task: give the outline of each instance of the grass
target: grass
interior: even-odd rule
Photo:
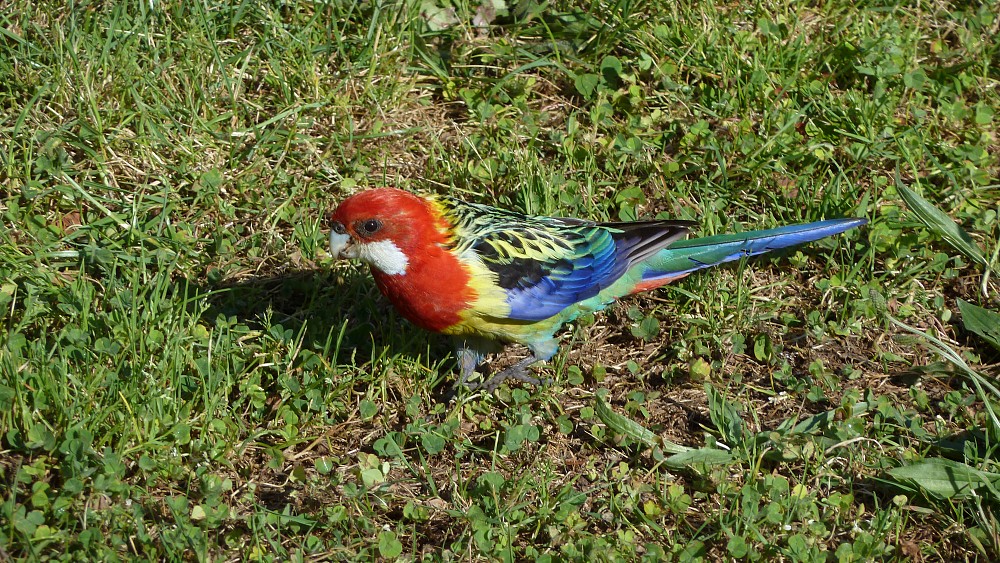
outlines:
[[[1000,240],[998,16],[986,3],[710,3],[397,1],[313,3],[247,2],[222,6],[196,2],[73,3],[13,1],[0,21],[0,559],[611,559],[847,561],[1000,558],[995,378],[1000,360],[988,327],[1000,305],[996,255]],[[833,217],[867,216],[869,227],[773,257],[703,273],[575,323],[547,372],[553,387],[503,386],[498,393],[440,400],[455,374],[447,341],[409,326],[382,300],[364,268],[329,260],[323,216],[350,192],[383,185],[443,193],[523,211],[614,220],[657,216],[697,220],[703,235]],[[912,212],[900,195],[908,189],[927,206]],[[972,235],[942,231],[941,213]]]

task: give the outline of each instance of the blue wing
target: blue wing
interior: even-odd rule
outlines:
[[[652,256],[685,234],[693,223],[682,221],[656,221],[625,223],[596,223],[577,219],[531,216],[449,198],[440,198],[455,230],[457,252],[472,250],[496,277],[496,282],[505,292],[510,310],[508,319],[528,322],[541,320],[554,316],[567,307],[595,295],[618,280],[633,265]]]

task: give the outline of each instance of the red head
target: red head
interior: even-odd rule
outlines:
[[[390,275],[406,274],[408,264],[422,248],[444,239],[438,227],[439,219],[427,201],[413,194],[393,188],[378,188],[358,193],[343,201],[331,215],[332,227],[330,238],[331,252],[335,258],[357,258],[367,263],[376,271]]]
[[[437,208],[431,201],[398,189],[381,188],[361,192],[343,201],[331,215],[332,225],[330,240],[331,252],[335,258],[357,258],[369,264],[379,288],[408,319],[429,330],[442,331],[461,321],[460,313],[474,300],[474,292],[468,285],[469,273],[448,250],[448,227]]]

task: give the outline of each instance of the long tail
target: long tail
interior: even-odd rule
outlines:
[[[867,219],[861,218],[827,220],[745,233],[729,234],[674,242],[645,262],[646,267],[637,291],[651,289],[687,275],[695,271],[727,262],[813,241],[840,233],[867,223]]]

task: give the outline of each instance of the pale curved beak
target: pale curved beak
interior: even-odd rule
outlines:
[[[349,258],[353,257],[351,236],[347,233],[341,234],[331,231],[330,236],[330,252],[335,259]]]

